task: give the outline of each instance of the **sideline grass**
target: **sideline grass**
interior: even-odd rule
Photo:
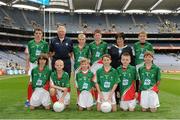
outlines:
[[[119,110],[117,112],[111,113],[106,114],[99,112],[96,111],[95,106],[93,111],[85,111],[81,112],[77,111],[76,104],[76,93],[72,86],[71,100],[71,104],[70,107],[63,112],[61,113],[56,113],[52,111],[47,111],[41,108],[36,110],[32,111],[26,108],[24,108],[24,104],[26,97],[26,92],[28,77],[26,76],[16,77],[12,78],[8,78],[9,76],[8,77],[7,75],[7,79],[0,80],[0,119],[54,119],[56,118],[61,119],[180,119],[180,113],[179,115],[180,107],[180,94],[179,90],[180,86],[180,81],[171,79],[162,79],[160,87],[160,101],[161,105],[157,113],[143,112],[141,112],[139,107],[136,108],[138,109],[134,112],[123,112]]]

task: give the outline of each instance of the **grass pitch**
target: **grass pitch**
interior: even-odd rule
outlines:
[[[163,74],[162,77],[160,88],[160,95],[159,93],[161,107],[160,105],[160,107],[156,113],[145,112],[141,112],[139,107],[137,107],[135,112],[123,112],[118,109],[118,111],[117,112],[105,114],[106,113],[97,112],[95,106],[92,111],[83,111],[81,112],[77,110],[76,101],[76,91],[73,87],[73,84],[72,86],[71,99],[71,103],[70,107],[61,113],[56,113],[51,110],[45,110],[42,108],[37,109],[31,112],[28,108],[24,108],[24,103],[26,99],[27,89],[28,77],[24,75],[22,76],[1,76],[0,79],[0,119],[57,119],[55,118],[62,119],[180,119],[180,75],[176,74]]]

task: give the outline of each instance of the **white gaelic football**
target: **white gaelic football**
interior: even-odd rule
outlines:
[[[53,106],[53,110],[56,112],[62,112],[64,110],[65,106],[64,104],[57,101],[58,102],[55,102]]]
[[[102,112],[106,113],[111,112],[112,107],[110,103],[108,102],[104,102],[102,103],[100,108]]]

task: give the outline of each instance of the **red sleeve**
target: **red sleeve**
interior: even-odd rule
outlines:
[[[49,91],[50,83],[50,81],[47,81],[43,88],[48,91]]]

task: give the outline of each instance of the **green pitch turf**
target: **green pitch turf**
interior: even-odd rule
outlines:
[[[99,112],[96,111],[95,106],[93,110],[94,111],[86,111],[80,112],[77,110],[76,101],[76,93],[74,88],[73,90],[73,84],[72,87],[71,99],[71,103],[70,107],[61,113],[56,113],[51,110],[45,110],[41,108],[37,109],[38,110],[31,111],[27,108],[24,108],[24,103],[26,99],[27,84],[28,78],[27,76],[1,76],[0,79],[0,119],[56,119],[54,118],[63,119],[180,119],[180,75],[164,74],[163,73],[160,88],[160,102],[161,106],[160,107],[156,113],[145,112],[141,112],[139,107],[138,106],[135,112],[123,112],[118,109],[118,111],[113,113],[109,113],[107,114]]]

